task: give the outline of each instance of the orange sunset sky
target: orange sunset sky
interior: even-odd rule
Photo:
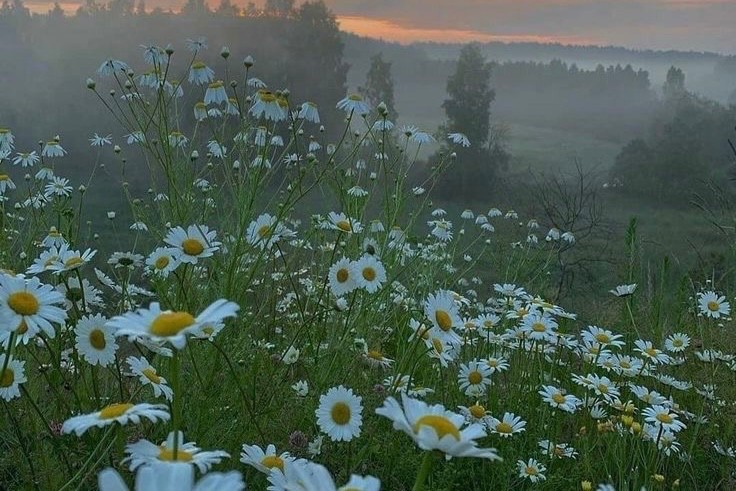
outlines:
[[[702,50],[736,54],[736,0],[325,0],[338,17],[342,29],[356,34],[404,43],[419,41],[459,42],[480,41],[531,41],[579,44],[617,45],[636,48]],[[165,9],[178,10],[185,0],[147,0],[148,9],[158,5]],[[28,0],[25,4],[35,12],[46,12],[53,3],[45,0]],[[80,3],[68,0],[60,3],[67,12],[73,13]],[[220,0],[209,0],[211,6],[216,5]],[[247,0],[233,0],[243,6]]]

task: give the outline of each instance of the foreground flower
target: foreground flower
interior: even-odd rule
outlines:
[[[353,394],[352,390],[341,386],[328,389],[328,392],[320,397],[320,404],[315,413],[317,417],[317,423],[322,431],[328,435],[332,441],[349,441],[360,435],[362,422],[362,398]]]
[[[493,433],[505,438],[513,435],[513,434],[525,431],[526,422],[519,416],[512,413],[506,412],[501,420],[492,417],[488,419],[487,424]]]
[[[344,486],[338,488],[328,470],[324,467],[318,464],[304,460],[299,460],[287,464],[283,471],[275,470],[270,474],[268,480],[271,485],[267,489],[271,491],[380,491],[380,480],[371,476],[365,476],[351,475],[350,481]]]
[[[626,297],[632,295],[635,291],[637,287],[637,284],[629,284],[625,285],[619,285],[615,287],[616,288],[608,291],[618,297]]]
[[[38,332],[40,330],[46,333],[49,338],[54,338],[55,332],[52,323],[63,324],[67,316],[66,312],[54,304],[64,304],[64,296],[49,285],[42,284],[38,278],[25,279],[21,277],[2,274],[0,280],[0,329],[14,330],[23,324],[30,331]]]
[[[126,425],[130,422],[136,424],[140,422],[142,418],[148,419],[152,422],[163,421],[168,421],[170,416],[165,405],[156,405],[144,403],[139,404],[125,403],[113,403],[96,412],[88,414],[76,416],[69,419],[64,422],[62,428],[62,433],[69,433],[74,432],[77,436],[81,436],[89,429],[95,427],[99,428],[110,425],[116,422],[122,425]]]
[[[420,400],[412,399],[403,393],[401,394],[403,409],[395,398],[390,397],[385,400],[383,406],[376,409],[376,413],[392,420],[394,429],[402,431],[408,435],[414,440],[418,447],[424,450],[438,450],[444,453],[448,460],[453,457],[473,457],[486,458],[492,460],[502,460],[493,448],[478,448],[475,440],[487,436],[481,424],[473,423],[466,425],[466,420],[464,416],[447,410],[441,405],[429,405]]]
[[[176,455],[174,451],[175,444],[173,432],[169,433],[166,441],[159,446],[145,439],[126,446],[125,453],[129,455],[122,461],[130,463],[130,470],[134,471],[141,466],[153,464],[160,462],[181,462],[195,466],[203,474],[209,471],[213,465],[219,464],[223,458],[229,458],[229,453],[220,450],[210,451],[201,451],[194,442],[185,442],[183,432],[179,431],[177,436],[176,449]]]
[[[167,463],[162,462],[141,467],[137,473],[134,491],[241,491],[245,489],[245,484],[240,473],[236,471],[225,473],[210,473],[195,483],[193,466],[179,462]],[[98,476],[98,486],[100,491],[130,491],[122,478],[115,470],[109,468],[102,471]]]
[[[678,415],[670,410],[668,407],[660,405],[645,408],[642,414],[645,417],[645,421],[659,428],[673,432],[678,432],[686,427],[685,424],[678,420]]]
[[[107,325],[116,329],[116,336],[127,336],[129,340],[133,341],[143,338],[156,342],[169,342],[178,349],[182,349],[186,343],[186,335],[197,332],[201,325],[218,323],[226,318],[235,316],[239,309],[239,305],[221,298],[210,305],[199,316],[195,317],[190,313],[182,311],[162,311],[158,302],[153,302],[148,309],[142,309],[112,318]]]
[[[251,445],[243,444],[240,461],[245,464],[253,467],[264,474],[269,475],[273,469],[278,469],[283,472],[287,464],[297,460],[287,452],[277,454],[275,445],[270,444],[266,447],[265,451],[256,445]]]
[[[76,348],[80,355],[89,363],[93,365],[107,366],[115,361],[115,354],[118,348],[114,335],[114,331],[110,326],[106,326],[107,319],[98,314],[94,316],[86,316],[81,318],[75,327],[76,341]]]

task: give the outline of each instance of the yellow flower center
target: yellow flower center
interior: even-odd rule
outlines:
[[[79,256],[75,256],[68,259],[64,262],[64,266],[68,268],[72,268],[80,265],[84,263],[84,260]]]
[[[0,387],[5,388],[9,387],[13,384],[14,380],[14,372],[10,368],[6,368],[2,373],[0,377]]]
[[[481,374],[477,371],[473,371],[468,374],[467,378],[470,383],[474,385],[480,384],[482,382],[483,378]]]
[[[157,258],[154,264],[155,268],[159,270],[161,270],[167,267],[170,262],[170,258],[167,256],[162,256],[158,258]]]
[[[372,359],[381,361],[383,360],[383,356],[381,352],[377,350],[369,350],[367,354],[367,357]]]
[[[152,323],[150,329],[150,333],[162,337],[173,336],[177,334],[182,330],[194,324],[195,320],[193,316],[186,312],[165,312],[157,316]]]
[[[486,361],[486,363],[490,368],[494,368],[498,366],[498,361],[494,359],[490,359]]]
[[[270,225],[263,225],[258,229],[257,233],[259,237],[263,239],[270,238],[272,234],[272,229]]]
[[[101,329],[96,329],[91,331],[89,335],[89,340],[92,347],[100,351],[105,349],[106,345],[105,335]]]
[[[604,384],[599,384],[597,387],[600,392],[604,394],[607,394],[609,390],[608,386]]]
[[[606,344],[610,342],[610,337],[604,333],[600,333],[595,336],[595,338],[599,343]]]
[[[175,459],[173,449],[162,447],[159,452],[158,459],[162,461],[167,461],[188,462],[192,461],[193,457],[190,453],[186,451],[181,449],[177,449],[177,454]]]
[[[432,338],[432,344],[435,350],[438,354],[440,354],[444,352],[444,346],[442,342],[439,338]]]
[[[200,70],[205,68],[206,67],[205,63],[201,62],[202,61],[197,61],[192,64],[192,69],[195,70]]]
[[[350,222],[347,220],[341,220],[337,222],[336,223],[337,228],[345,232],[351,232],[352,228]]]
[[[261,464],[268,469],[277,468],[283,471],[284,469],[284,463],[283,459],[276,455],[267,455],[261,460]]]
[[[342,268],[337,271],[336,276],[337,279],[339,283],[345,283],[349,278],[349,273],[347,269],[346,268]]]
[[[351,415],[351,409],[346,403],[342,402],[338,402],[332,407],[331,412],[331,416],[334,422],[339,425],[346,425],[350,421]]]
[[[714,312],[719,310],[720,306],[718,302],[714,301],[709,301],[711,302],[708,302],[707,306],[709,310]]]
[[[130,409],[135,405],[128,403],[114,403],[107,406],[102,409],[99,414],[99,419],[113,419],[118,417],[126,413]]]
[[[374,281],[376,278],[376,271],[371,267],[367,267],[362,270],[362,274],[363,278],[367,281]]]
[[[645,353],[651,357],[656,357],[657,355],[657,350],[652,347],[645,349]]]
[[[145,368],[147,369],[142,370],[143,375],[150,381],[154,384],[160,384],[161,382],[161,377],[157,375],[155,368],[151,367]]]
[[[666,413],[659,413],[656,415],[656,419],[662,423],[667,424],[671,424],[673,421],[673,417]]]
[[[534,476],[538,474],[538,471],[536,467],[531,466],[527,466],[525,469],[526,474]]]
[[[680,347],[683,346],[684,342],[680,339],[675,339],[672,341],[672,345],[676,347]]]
[[[437,310],[435,313],[435,319],[438,325],[442,330],[446,332],[450,330],[453,326],[452,319],[448,312],[441,310]]]
[[[552,400],[557,404],[562,404],[566,402],[566,399],[560,392],[556,393],[552,396]]]
[[[6,174],[0,174],[0,181],[6,181],[10,180],[9,176]]]
[[[356,102],[363,101],[363,97],[358,94],[351,94],[349,97],[350,100]]]
[[[37,298],[31,293],[24,291],[18,291],[20,292],[15,292],[9,295],[7,302],[9,307],[18,314],[24,316],[30,316],[36,314],[39,310],[39,303]]]
[[[619,364],[621,368],[627,369],[631,368],[631,364],[625,361],[620,361]]]
[[[486,412],[485,408],[480,405],[476,404],[469,407],[468,410],[472,416],[478,419],[479,419],[485,416]]]
[[[197,256],[204,251],[204,246],[200,240],[193,238],[186,238],[182,243],[182,248],[185,253],[191,256]]]
[[[501,423],[497,424],[495,428],[498,433],[510,434],[514,431],[513,430],[512,426],[506,422],[499,422]]]
[[[458,441],[462,440],[459,429],[447,418],[440,415],[428,414],[417,419],[413,426],[414,433],[418,433],[422,426],[427,426],[433,429],[439,439],[449,435],[453,436]]]
[[[535,322],[532,326],[532,330],[535,332],[544,332],[546,331],[546,327],[544,323],[539,322]]]

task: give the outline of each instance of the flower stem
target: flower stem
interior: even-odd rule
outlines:
[[[431,451],[426,451],[414,484],[412,491],[421,491],[425,489],[425,484],[428,477],[431,471],[433,456]]]

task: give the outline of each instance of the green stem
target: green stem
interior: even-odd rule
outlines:
[[[432,451],[426,451],[415,481],[412,491],[421,491],[425,489],[425,484],[428,477],[431,471],[433,456]]]

